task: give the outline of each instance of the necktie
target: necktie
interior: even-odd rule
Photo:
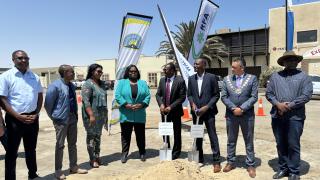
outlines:
[[[237,76],[236,80],[236,84],[237,88],[240,88],[241,84],[241,76]]]
[[[170,87],[170,79],[168,78],[166,82],[166,86],[165,101],[165,105],[168,106],[170,105],[170,92],[171,94]]]

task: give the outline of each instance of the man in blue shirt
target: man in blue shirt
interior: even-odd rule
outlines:
[[[41,83],[39,77],[29,70],[29,58],[26,52],[21,50],[17,50],[12,53],[12,60],[15,66],[9,70],[3,73],[0,77],[0,101],[3,108],[6,112],[5,119],[7,129],[8,141],[8,148],[5,159],[5,180],[16,180],[16,161],[18,149],[22,138],[24,143],[26,162],[29,172],[29,179],[33,179],[37,178],[36,147],[39,128],[39,113],[41,109],[43,100]]]
[[[296,68],[298,64],[304,57],[297,55],[292,51],[284,52],[284,55],[277,60],[278,64],[285,67],[285,69],[279,72],[273,73],[269,80],[269,82],[267,86],[266,95],[267,100],[273,105],[271,111],[273,133],[276,140],[279,160],[278,161],[279,170],[273,177],[275,180],[289,175],[289,179],[292,180],[299,179],[300,151],[300,140],[303,130],[304,121],[306,117],[305,112],[305,104],[311,99],[313,88],[312,82],[308,75]]]
[[[47,91],[44,106],[49,116],[52,120],[56,131],[56,136],[55,159],[55,177],[58,179],[66,179],[65,175],[61,171],[62,167],[63,153],[65,139],[67,136],[69,154],[70,168],[70,173],[86,174],[87,170],[80,169],[77,164],[77,149],[76,145],[77,139],[77,124],[78,118],[76,96],[75,87],[71,82],[74,78],[74,72],[73,68],[69,65],[61,65],[59,68],[59,73],[62,79],[59,79],[50,84]]]

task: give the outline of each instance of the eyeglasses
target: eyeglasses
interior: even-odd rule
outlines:
[[[97,73],[101,73],[100,74],[104,72],[101,70],[97,70]]]
[[[134,71],[136,70],[133,71],[129,71],[129,73],[137,73],[139,71]]]
[[[16,60],[22,61],[23,60],[27,60],[27,61],[31,58],[27,57],[22,57],[24,56],[20,57],[16,57]]]

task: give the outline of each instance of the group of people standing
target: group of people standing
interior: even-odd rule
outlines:
[[[241,128],[245,144],[247,157],[245,161],[250,178],[256,177],[254,143],[254,126],[255,120],[254,105],[258,98],[258,80],[256,76],[245,72],[246,63],[241,57],[232,61],[232,74],[224,78],[221,92],[220,93],[216,76],[205,71],[207,63],[206,58],[198,58],[194,65],[196,73],[188,78],[188,89],[182,77],[178,75],[175,65],[171,63],[166,64],[163,69],[165,76],[160,80],[156,95],[156,99],[160,110],[162,121],[173,122],[174,136],[174,142],[172,154],[173,159],[179,158],[182,146],[181,133],[181,117],[183,113],[182,105],[187,97],[189,101],[194,124],[199,119],[199,124],[205,124],[208,134],[211,146],[213,162],[213,172],[217,173],[221,171],[220,147],[215,125],[215,116],[218,112],[216,104],[220,97],[226,107],[227,153],[227,163],[222,172],[228,172],[235,169],[236,149],[239,127]],[[29,179],[37,179],[36,147],[39,128],[39,114],[43,101],[43,93],[39,77],[29,70],[29,57],[25,51],[18,50],[12,53],[12,60],[16,66],[0,75],[0,98],[1,106],[6,112],[4,121],[0,113],[0,133],[1,141],[6,150],[5,165],[5,176],[6,180],[16,179],[16,158],[21,139],[24,143],[26,163],[29,171]],[[305,118],[305,104],[310,100],[312,93],[312,83],[306,74],[296,68],[302,57],[287,51],[278,61],[279,65],[284,66],[284,70],[273,74],[270,79],[266,92],[266,97],[273,106],[271,111],[273,132],[276,140],[279,159],[279,171],[273,176],[274,180],[288,175],[290,179],[299,179],[300,143]],[[58,70],[61,78],[51,83],[48,87],[44,102],[45,110],[52,121],[56,134],[55,159],[55,176],[58,180],[66,178],[62,171],[62,163],[65,138],[68,142],[69,162],[70,173],[86,174],[87,170],[78,168],[77,159],[77,132],[78,112],[76,88],[72,83],[74,76],[74,71],[71,65],[61,65]],[[126,68],[123,79],[119,80],[115,92],[115,98],[119,106],[122,150],[121,163],[127,163],[132,131],[134,130],[141,161],[146,161],[145,136],[146,109],[149,105],[151,96],[147,83],[140,79],[140,73],[136,65],[131,65]],[[100,157],[100,145],[103,126],[108,122],[107,96],[105,83],[100,80],[103,73],[102,65],[92,64],[88,69],[86,80],[81,90],[82,100],[82,119],[87,134],[86,139],[87,149],[91,167],[98,168],[102,163]],[[199,155],[199,162],[204,163],[203,146],[203,138],[197,138],[196,145]],[[170,145],[169,137],[164,135],[163,139]]]

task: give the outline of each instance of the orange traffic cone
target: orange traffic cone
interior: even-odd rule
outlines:
[[[188,109],[187,107],[183,107],[183,115],[182,119],[184,122],[192,120],[191,119],[191,118],[189,114]]]
[[[266,116],[264,112],[262,101],[262,98],[260,98],[258,102],[258,110],[256,116]]]

